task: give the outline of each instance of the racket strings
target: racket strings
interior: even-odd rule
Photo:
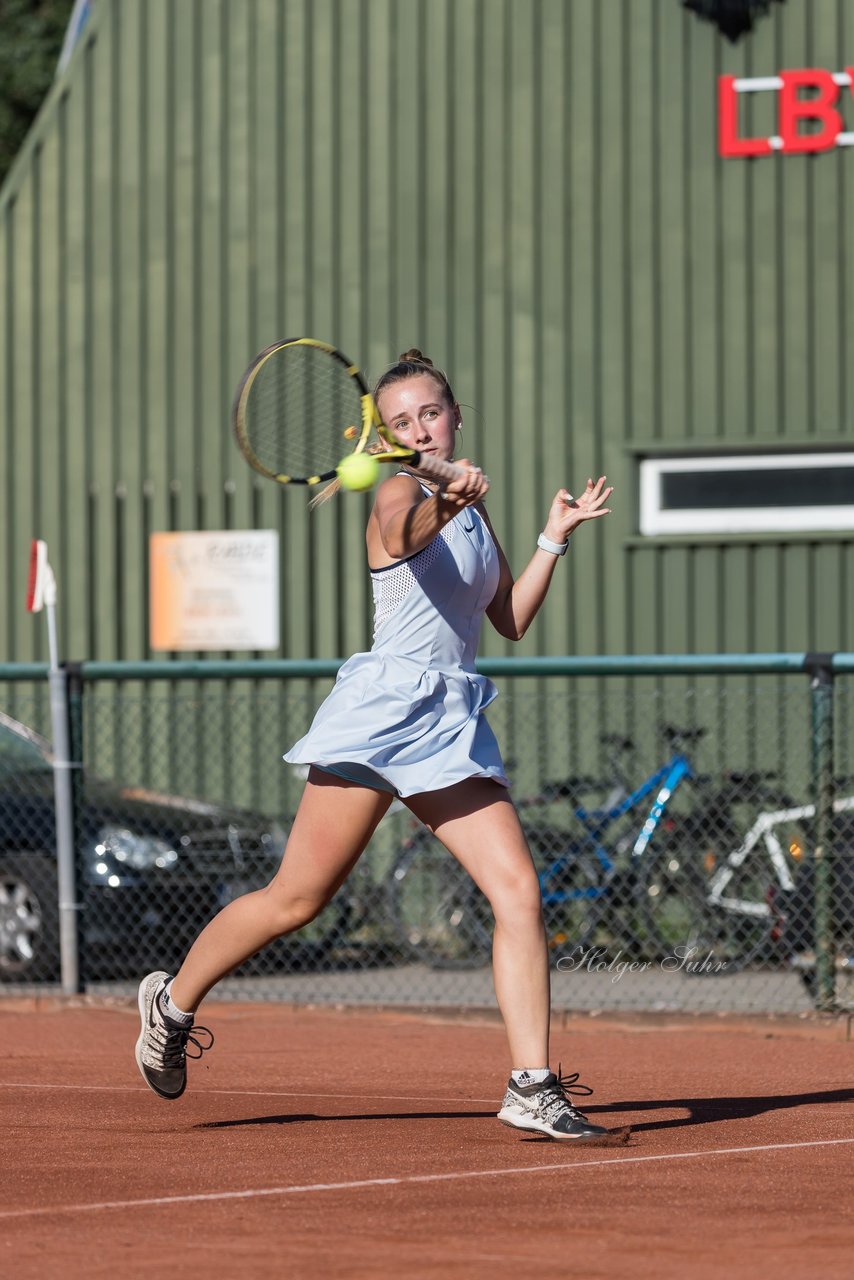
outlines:
[[[260,364],[248,389],[243,410],[243,433],[250,451],[263,470],[274,476],[305,480],[333,472],[343,457],[353,451],[362,433],[361,387],[342,363],[320,349],[298,344],[288,344],[273,351]]]

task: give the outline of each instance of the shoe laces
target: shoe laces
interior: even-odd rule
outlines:
[[[152,1021],[151,1034],[156,1054],[160,1058],[163,1068],[182,1068],[187,1057],[199,1059],[205,1051],[211,1048],[214,1042],[214,1035],[208,1028],[197,1024],[183,1026],[170,1019],[163,1013],[158,999],[156,1005],[158,1017]]]
[[[201,1057],[203,1053],[211,1048],[214,1042],[213,1033],[206,1027],[199,1025],[192,1025],[188,1027],[167,1027],[163,1046],[163,1059],[164,1067],[182,1067],[186,1057],[197,1059]]]
[[[559,1114],[569,1114],[571,1119],[586,1122],[586,1117],[570,1102],[569,1095],[589,1096],[594,1091],[589,1086],[579,1083],[579,1072],[563,1075],[560,1063],[556,1079],[543,1086],[543,1096],[540,1106],[541,1113],[548,1121]]]

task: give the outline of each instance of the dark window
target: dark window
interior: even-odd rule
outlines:
[[[661,510],[775,507],[810,507],[854,505],[854,466],[810,467],[802,468],[776,468],[767,470],[674,472],[661,473]]]

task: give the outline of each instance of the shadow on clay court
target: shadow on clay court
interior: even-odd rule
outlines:
[[[635,1135],[640,1132],[749,1119],[772,1112],[792,1109],[803,1106],[844,1103],[854,1101],[854,1089],[839,1089],[820,1092],[746,1097],[717,1096],[709,1098],[695,1098],[625,1101],[607,1106],[585,1106],[585,1113],[606,1112],[611,1113],[625,1111],[630,1113],[680,1110],[688,1111],[687,1116],[641,1122],[632,1121],[632,1131]]]
[[[355,1121],[471,1119],[495,1118],[495,1110],[486,1112],[461,1111],[388,1113],[382,1112],[366,1114],[336,1114],[332,1115],[302,1114],[273,1115],[220,1121],[204,1122],[192,1127],[200,1130],[308,1122]]]
[[[741,1097],[686,1098],[626,1101],[603,1106],[589,1105],[584,1106],[585,1114],[626,1112],[635,1114],[662,1111],[687,1111],[686,1116],[643,1122],[631,1121],[633,1137],[642,1132],[748,1119],[775,1111],[807,1106],[844,1103],[854,1101],[854,1088],[810,1093]],[[495,1119],[495,1111],[456,1111],[445,1111],[318,1115],[312,1113],[271,1115],[200,1123],[193,1128],[205,1130],[226,1129],[237,1127],[337,1121],[432,1120]],[[548,1140],[532,1134],[527,1140],[541,1141]]]

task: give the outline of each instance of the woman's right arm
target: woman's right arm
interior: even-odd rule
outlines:
[[[446,524],[456,516],[463,507],[473,505],[485,495],[489,487],[486,477],[467,460],[461,459],[458,464],[467,469],[464,475],[446,484],[442,492],[426,496],[414,476],[398,474],[380,484],[367,530],[368,559],[372,568],[382,568],[415,554],[429,544]]]

